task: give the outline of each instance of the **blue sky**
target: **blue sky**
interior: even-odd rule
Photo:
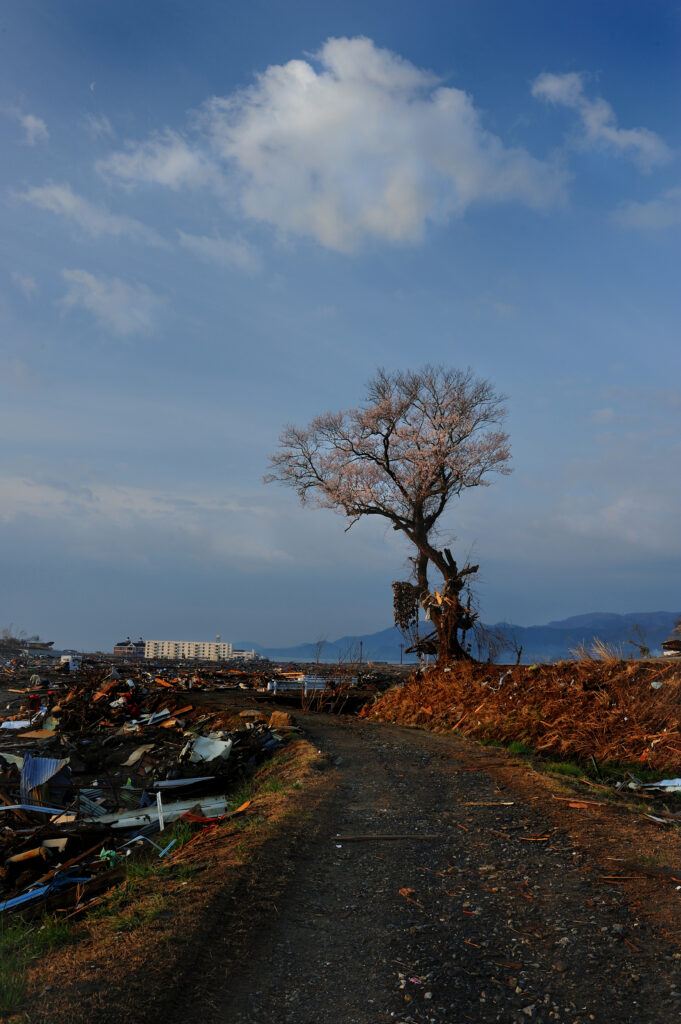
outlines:
[[[282,425],[357,404],[375,367],[410,368],[428,361],[472,368],[507,395],[515,473],[463,497],[446,520],[458,552],[482,562],[478,594],[484,620],[531,624],[591,610],[634,611],[681,608],[679,536],[681,381],[678,339],[681,171],[678,107],[681,7],[678,3],[492,2],[315,4],[5,0],[0,11],[0,431],[0,564],[3,570],[0,622],[47,635],[61,645],[107,648],[128,632],[155,638],[225,638],[276,644],[378,630],[391,623],[391,580],[405,577],[408,549],[393,532],[362,522],[346,534],[339,516],[298,507],[293,493],[260,482]]]

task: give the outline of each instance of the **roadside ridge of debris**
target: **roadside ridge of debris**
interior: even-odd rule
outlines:
[[[606,661],[581,661],[513,667],[461,662],[443,670],[436,668],[415,676],[402,687],[394,687],[363,708],[362,716],[393,723],[445,732],[454,730],[478,740],[525,744],[539,754],[590,764],[592,757],[598,762],[640,763],[642,770],[681,773],[681,666],[675,663],[612,660]]]

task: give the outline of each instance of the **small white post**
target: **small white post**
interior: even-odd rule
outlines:
[[[159,830],[162,831],[164,830],[164,819],[162,801],[162,795],[159,790],[157,793],[157,804],[159,824]]]

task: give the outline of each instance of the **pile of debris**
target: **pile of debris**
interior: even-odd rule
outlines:
[[[663,656],[677,658],[681,658],[681,617],[675,622],[670,636],[667,640],[662,642],[661,646]]]
[[[164,679],[140,681],[112,670],[104,677],[101,671],[84,673],[78,683],[65,682],[61,689],[35,684],[0,722],[0,911],[42,912],[85,905],[124,876],[124,858],[129,851],[152,844],[163,857],[174,843],[160,847],[151,837],[179,818],[195,821],[214,820],[230,814],[229,791],[283,744],[284,734],[266,725],[259,711],[232,715],[195,706]]]
[[[578,661],[542,665],[506,667],[474,663],[460,663],[443,670],[435,669],[415,677],[403,687],[395,687],[361,712],[364,716],[404,725],[416,725],[443,732],[455,730],[478,739],[508,744],[519,742],[542,754],[588,763],[593,756],[598,762],[638,763],[651,770],[681,772],[681,672],[679,665],[667,662],[611,661]]]

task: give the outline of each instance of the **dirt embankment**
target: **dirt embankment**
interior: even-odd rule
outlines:
[[[433,670],[385,694],[363,712],[369,717],[385,722],[420,727],[439,732],[456,731],[473,738],[507,744],[519,742],[542,754],[585,763],[592,755],[599,762],[638,763],[651,770],[681,774],[681,663],[612,660],[571,662],[544,665],[512,667],[461,663],[448,671]]]

